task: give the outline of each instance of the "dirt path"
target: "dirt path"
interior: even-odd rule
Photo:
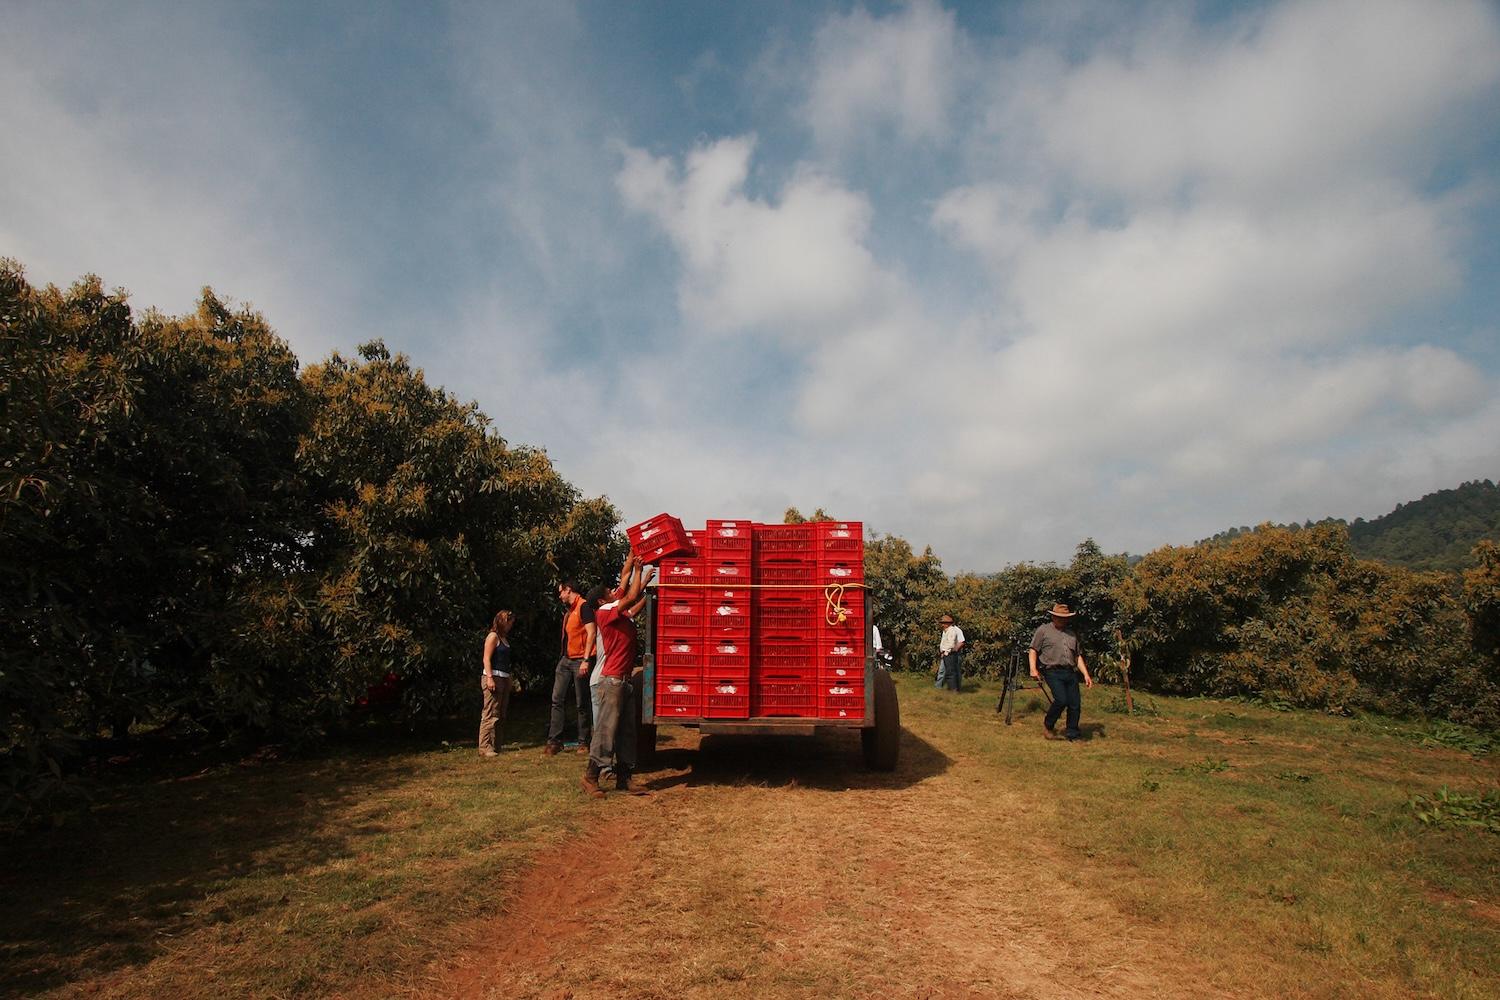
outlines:
[[[694,730],[664,730],[663,767],[645,776],[651,797],[606,799],[595,808],[599,824],[589,835],[538,858],[498,923],[477,930],[474,950],[435,975],[430,996],[495,1000],[712,997],[910,997],[915,998],[1216,997],[1212,970],[1185,956],[1170,933],[1120,911],[1071,873],[1090,862],[1066,845],[1036,839],[1034,819],[993,770],[906,732],[901,769],[879,778],[857,768],[858,740],[849,734],[813,741],[698,740]]]

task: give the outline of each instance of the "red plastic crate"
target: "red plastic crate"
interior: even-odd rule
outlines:
[[[707,560],[699,556],[679,555],[665,558],[660,563],[658,575],[658,586],[670,586],[674,584],[693,585],[700,585],[707,582]]]
[[[705,643],[706,648],[705,669],[708,673],[738,674],[742,673],[748,677],[750,666],[750,643],[748,635],[744,637],[711,639]]]
[[[846,584],[864,582],[864,571],[862,558],[833,558],[818,562],[816,582],[824,584]]]
[[[721,587],[743,587],[751,583],[751,564],[747,553],[744,558],[722,559],[711,556],[707,562],[707,583]]]
[[[768,559],[756,562],[754,569],[756,583],[768,586],[786,585],[791,586],[811,586],[820,582],[820,565],[809,562]]]
[[[863,559],[863,522],[816,522],[819,558]]]
[[[818,653],[818,643],[810,637],[761,634],[755,638],[751,655],[752,665],[766,672],[787,669],[816,669],[819,664]]]
[[[700,633],[685,633],[681,634],[663,633],[656,636],[656,663],[658,672],[670,674],[674,671],[701,671],[705,662],[706,645]]]
[[[754,594],[753,607],[755,628],[761,633],[769,635],[780,634],[803,636],[815,635],[820,618],[819,607],[823,599],[816,590],[794,590],[757,589]]]
[[[714,590],[703,604],[703,621],[711,636],[734,634],[742,634],[748,639],[751,627],[752,602],[748,592]]]
[[[817,683],[821,678],[816,666],[765,668],[753,663],[751,671],[752,684],[765,683]]]
[[[748,679],[736,676],[722,677],[717,675],[704,678],[702,689],[701,709],[703,718],[745,718],[749,717],[750,684]]]
[[[746,520],[709,519],[706,524],[705,535],[710,556],[714,558],[742,558],[748,561],[752,554],[754,522]]]
[[[863,677],[865,664],[863,637],[837,638],[824,636],[820,642],[818,655],[820,676],[827,677]]]
[[[865,693],[863,683],[825,682],[819,684],[818,709],[820,718],[845,719],[863,719],[865,715]]]
[[[820,680],[829,682],[862,683],[864,676],[864,665],[862,660],[857,663],[833,662],[824,662],[818,670]]]
[[[626,534],[633,552],[642,562],[655,563],[667,557],[679,554],[694,554],[695,550],[680,520],[664,513],[626,529]]]
[[[818,685],[810,682],[766,682],[752,686],[751,701],[752,715],[759,717],[818,717]]]
[[[754,533],[754,552],[757,559],[777,559],[808,562],[816,562],[819,550],[819,539],[814,524],[808,523],[789,525],[756,525]]]
[[[701,715],[701,683],[697,676],[687,677],[658,677],[656,693],[656,715],[660,717],[695,718]]]
[[[662,588],[658,590],[657,605],[657,630],[663,632],[669,631],[701,633],[704,625],[704,604],[701,590]]]

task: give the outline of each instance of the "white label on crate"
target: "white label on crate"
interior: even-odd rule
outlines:
[[[851,568],[840,566],[834,566],[829,568],[828,575],[832,577],[848,577],[854,575]]]
[[[738,693],[738,687],[734,685],[721,685],[716,687],[716,693],[730,695],[734,695]]]
[[[845,668],[835,668],[834,672],[838,676],[843,677],[852,675],[853,671],[848,670]]]
[[[849,716],[848,711],[844,709],[840,709],[838,715],[841,718],[845,718]]]
[[[648,527],[643,529],[640,535],[641,540],[644,541],[652,537],[659,529],[656,527]]]
[[[676,644],[669,646],[669,651],[677,653],[692,653],[692,648],[691,644],[684,643],[682,644]]]
[[[836,538],[849,538],[853,535],[852,531],[846,528],[830,530],[829,537]]]
[[[732,605],[721,605],[716,608],[716,613],[721,616],[729,616],[741,614],[742,610]]]
[[[834,646],[830,651],[830,655],[841,656],[853,656],[853,651],[852,647],[846,645]]]
[[[694,567],[681,565],[674,565],[670,571],[669,575],[674,576],[691,577],[696,575],[696,571]]]
[[[836,686],[831,688],[830,688],[828,693],[831,695],[851,695],[856,692],[850,687],[844,686]]]
[[[677,694],[690,692],[690,686],[685,684],[674,684],[668,686],[667,692]]]
[[[727,643],[716,646],[716,652],[727,654],[734,654],[739,652],[737,645]]]
[[[741,575],[741,570],[739,566],[726,565],[717,567],[717,573],[722,576],[737,577]]]

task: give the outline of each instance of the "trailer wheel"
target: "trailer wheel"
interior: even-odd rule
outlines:
[[[861,729],[863,755],[866,766],[872,770],[891,771],[895,769],[899,754],[900,732],[899,708],[894,681],[887,670],[875,669],[874,674],[874,725]]]

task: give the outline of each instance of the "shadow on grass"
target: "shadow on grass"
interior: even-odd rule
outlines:
[[[364,816],[354,812],[363,802],[379,803],[411,780],[433,774],[432,752],[445,749],[466,757],[476,753],[478,703],[473,718],[448,719],[413,733],[369,727],[312,755],[279,757],[268,749],[229,761],[222,750],[161,746],[139,753],[93,788],[94,804],[85,815],[59,829],[19,834],[0,841],[0,996],[30,995],[142,965],[179,946],[175,938],[293,902],[284,894],[285,878],[311,874],[368,847],[368,837],[386,831],[379,807]],[[507,724],[506,743],[540,747],[547,703],[528,698],[515,705]]]
[[[701,738],[695,746],[675,747],[668,743],[669,731],[663,728],[656,760],[644,773],[677,772],[643,781],[650,791],[686,785],[690,786],[747,784],[770,787],[802,787],[834,791],[854,789],[906,787],[946,771],[952,760],[929,742],[902,728],[898,765],[893,772],[870,771],[864,766],[859,729],[825,729],[812,736],[746,736],[714,735]]]

